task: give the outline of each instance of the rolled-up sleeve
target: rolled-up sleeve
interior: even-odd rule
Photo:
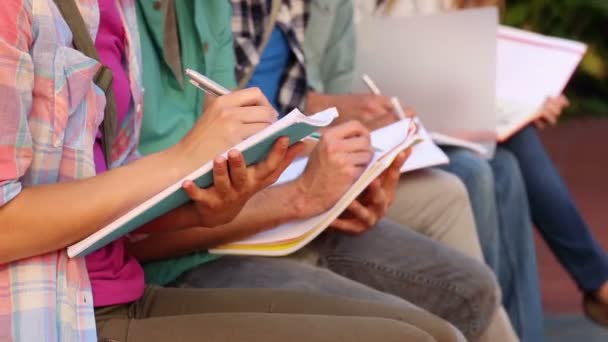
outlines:
[[[31,57],[28,52],[32,40],[30,0],[2,0],[0,4],[0,207],[6,204],[20,193],[22,189],[21,179],[31,164],[32,158],[32,140],[28,122],[28,118],[32,104],[32,93],[34,81],[34,71]]]

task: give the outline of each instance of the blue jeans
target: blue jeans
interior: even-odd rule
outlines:
[[[598,290],[602,284],[608,280],[608,257],[596,240],[592,236],[589,230],[571,197],[570,193],[544,148],[535,128],[530,125],[505,142],[501,147],[507,149],[513,153],[519,162],[521,171],[528,193],[528,199],[533,221],[548,245],[561,263],[567,270],[582,291],[591,292]]]
[[[376,226],[360,236],[350,236],[333,231],[328,231],[308,245],[297,258],[289,257],[275,258],[226,256],[190,270],[177,280],[176,285],[184,287],[220,288],[276,288],[309,290],[313,292],[361,299],[396,306],[412,307],[412,303],[448,321],[461,330],[469,340],[475,341],[486,328],[498,305],[498,293],[493,273],[482,263],[430,239],[387,220],[382,220]]]
[[[503,293],[503,304],[515,329],[522,341],[543,341],[543,317],[537,265],[526,191],[517,161],[508,150],[498,147],[494,159],[487,161],[465,149],[448,147],[444,149],[450,159],[450,164],[443,168],[457,175],[463,182],[467,188],[475,218],[481,245],[488,265],[495,271]]]

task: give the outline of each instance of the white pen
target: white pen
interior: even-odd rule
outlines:
[[[395,111],[401,120],[406,118],[405,112],[398,98],[396,97],[391,97],[391,99],[390,100],[393,106]]]
[[[222,86],[216,82],[201,74],[194,70],[190,69],[186,69],[186,74],[190,79],[190,83],[200,89],[206,93],[217,97],[229,94],[230,90]]]
[[[373,80],[366,74],[362,74],[362,79],[370,91],[375,95],[381,95],[380,90]],[[394,110],[396,114],[400,120],[406,119],[405,113],[397,97],[392,97],[390,100]]]
[[[379,89],[373,80],[366,74],[362,74],[362,79],[363,81],[371,92],[375,95],[381,95],[381,93]]]

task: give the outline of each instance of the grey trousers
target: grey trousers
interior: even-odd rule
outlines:
[[[475,341],[486,328],[498,305],[497,287],[494,276],[485,265],[463,254],[386,220],[382,220],[377,226],[360,236],[349,236],[329,230],[295,256],[286,258],[274,258],[227,256],[200,266],[182,275],[175,284],[181,287],[214,288],[270,288],[301,289],[313,292],[354,298],[411,309],[414,304],[448,321],[462,331],[469,340]]]
[[[317,295],[283,290],[243,289],[179,289],[151,287],[147,289],[143,297],[132,304],[103,307],[95,309],[98,336],[100,341],[135,342],[167,341],[178,342],[205,341],[209,342],[282,341],[306,342],[311,341],[363,341],[367,342],[386,341],[455,341],[454,329],[442,320],[417,309],[409,310],[337,297]]]

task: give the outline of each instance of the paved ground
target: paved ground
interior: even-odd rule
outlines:
[[[608,250],[608,120],[593,120],[571,121],[541,132],[543,139],[577,203],[593,232],[603,246]],[[557,262],[545,245],[537,236],[537,249],[539,257],[539,267],[543,297],[543,303],[546,314],[547,341],[552,342],[572,341],[585,342],[608,341],[608,329],[599,328],[585,320],[580,313],[580,295],[572,281]]]
[[[574,341],[579,342],[604,342],[608,341],[608,329],[603,328],[593,324],[579,314],[564,314],[560,315],[553,315],[546,320],[545,327],[546,342],[570,342]]]

